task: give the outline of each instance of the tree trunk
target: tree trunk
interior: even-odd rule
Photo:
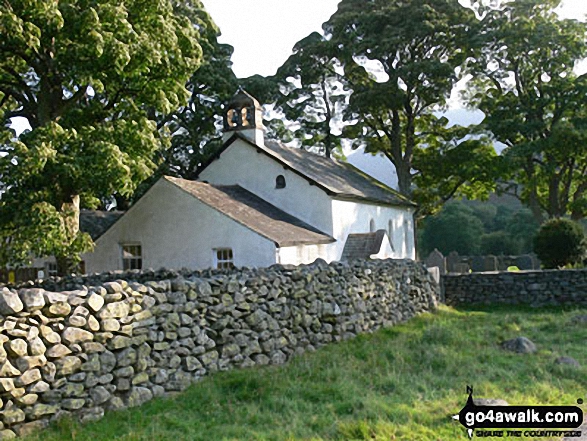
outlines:
[[[61,210],[62,220],[66,235],[66,240],[69,245],[73,244],[79,232],[80,202],[80,195],[72,195],[68,201],[62,203]],[[69,254],[56,257],[58,276],[64,276],[70,274],[76,270],[78,260],[77,256]]]
[[[401,161],[396,166],[396,171],[398,178],[398,189],[401,194],[407,197],[411,197],[412,184],[411,165]]]

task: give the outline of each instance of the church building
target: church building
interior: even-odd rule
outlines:
[[[319,258],[329,261],[363,258],[415,258],[413,216],[416,206],[396,191],[345,162],[328,158],[297,148],[291,148],[264,138],[261,107],[255,99],[241,89],[224,110],[224,144],[214,157],[202,167],[195,181],[165,176],[155,183],[145,195],[96,237],[94,251],[83,256],[87,273],[122,269],[171,268],[229,268],[234,266],[265,267],[274,264],[295,264],[310,263]]]

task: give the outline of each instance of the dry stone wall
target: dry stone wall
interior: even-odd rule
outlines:
[[[173,279],[163,278],[168,272],[152,273],[153,279],[145,282],[143,274],[134,273],[115,281],[108,281],[92,286],[79,284],[85,280],[72,279],[16,289],[3,288],[0,294],[0,440],[42,429],[53,419],[70,414],[84,421],[100,419],[105,411],[135,406],[171,391],[182,391],[192,382],[215,371],[286,362],[292,356],[323,345],[404,321],[421,312],[435,309],[439,289],[423,266],[411,261],[384,260],[326,264],[320,261],[313,265],[211,273],[173,273]],[[52,284],[74,285],[79,289],[59,292],[46,290]]]
[[[553,270],[533,271],[457,274],[448,274],[441,277],[443,300],[449,305],[472,304],[525,304],[535,306],[560,305],[587,305],[587,269]]]

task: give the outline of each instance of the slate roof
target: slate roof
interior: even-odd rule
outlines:
[[[369,259],[370,256],[374,254],[378,254],[381,249],[382,243],[386,234],[385,230],[380,230],[371,233],[349,234],[346,241],[341,258],[341,260],[346,261],[360,259]]]
[[[297,218],[285,212],[248,191],[238,185],[222,186],[217,186],[205,183],[166,176],[163,179],[178,187],[207,205],[215,209],[244,226],[266,238],[272,240],[278,247],[308,244],[320,244],[336,242],[334,238],[318,230]]]
[[[89,234],[94,241],[96,240],[112,226],[124,213],[123,211],[109,211],[87,210],[80,210],[80,230]]]
[[[278,142],[266,140],[265,145],[261,146],[255,144],[245,137],[236,132],[225,144],[218,154],[218,156],[237,139],[245,141],[253,147],[269,156],[323,190],[328,194],[340,199],[368,202],[387,205],[416,207],[416,204],[395,190],[380,182],[348,163],[334,159],[328,158],[297,148],[290,148]],[[216,157],[210,160],[200,171],[207,167]]]

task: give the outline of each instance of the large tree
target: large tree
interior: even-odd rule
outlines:
[[[426,167],[428,175],[421,183],[432,182],[451,175],[459,175],[461,170],[474,168],[474,163],[488,160],[487,155],[493,155],[481,141],[459,148],[467,153],[461,157],[458,166],[435,177],[436,168],[424,166],[419,170],[418,160],[459,149],[458,129],[450,130],[436,112],[442,109],[458,79],[459,70],[465,61],[474,54],[469,42],[476,20],[473,12],[452,0],[375,0],[368,2],[361,0],[343,0],[339,5],[338,10],[324,26],[329,45],[334,48],[344,70],[344,78],[352,92],[345,114],[346,125],[343,135],[352,140],[355,146],[363,146],[368,153],[382,152],[393,164],[397,172],[399,192],[412,197],[415,174],[421,174]],[[486,175],[470,175],[446,187],[444,198],[456,195],[459,189],[473,181],[480,182]],[[436,151],[420,155],[422,150]],[[467,161],[469,165],[461,167]]]
[[[22,264],[34,256],[55,255],[60,273],[71,270],[81,252],[90,249],[90,238],[79,231],[79,205],[92,206],[102,197],[118,192],[126,196],[153,171],[153,153],[168,143],[167,137],[156,129],[155,115],[168,113],[184,104],[188,96],[185,84],[199,64],[202,53],[197,29],[185,15],[177,14],[170,0],[116,2],[108,0],[16,0],[0,3],[0,113],[4,123],[0,133],[0,180],[2,184],[0,203],[0,260],[2,264]],[[10,129],[11,117],[26,117],[32,129],[19,135]]]
[[[484,10],[477,42],[481,45],[482,53],[467,67],[473,78],[468,99],[472,105],[482,110],[486,115],[483,126],[508,147],[502,152],[510,171],[502,189],[518,196],[532,211],[537,220],[542,220],[545,214],[549,217],[571,216],[577,220],[587,215],[587,149],[584,144],[587,139],[584,104],[587,82],[586,75],[577,76],[574,72],[575,63],[587,56],[587,25],[576,20],[560,19],[553,10],[560,4],[560,0],[518,0]]]

